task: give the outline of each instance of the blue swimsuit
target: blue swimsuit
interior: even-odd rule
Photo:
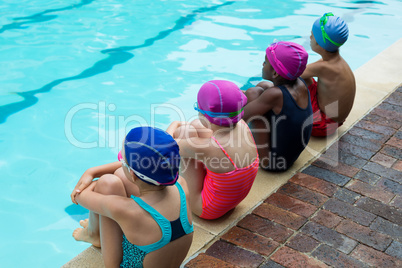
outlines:
[[[159,249],[171,242],[189,233],[193,232],[193,225],[189,223],[187,215],[187,207],[185,194],[180,184],[177,181],[176,185],[180,194],[180,217],[174,221],[169,221],[162,215],[138,197],[132,196],[131,197],[137,204],[149,213],[158,224],[162,231],[162,237],[159,241],[149,245],[141,246],[135,245],[128,241],[123,233],[123,240],[122,244],[123,252],[123,259],[120,265],[121,268],[143,267],[143,263],[145,256],[149,253]]]

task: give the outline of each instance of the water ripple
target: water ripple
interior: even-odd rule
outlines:
[[[25,109],[37,103],[39,99],[34,95],[41,93],[46,93],[51,91],[56,86],[67,81],[83,79],[97,75],[111,70],[116,65],[124,63],[134,57],[133,53],[126,52],[137,49],[151,46],[157,41],[165,38],[174,32],[182,29],[193,22],[198,14],[214,11],[221,7],[235,3],[235,1],[230,1],[209,7],[204,7],[194,10],[189,14],[178,19],[175,24],[174,27],[160,32],[154,37],[146,39],[143,44],[135,46],[122,46],[117,48],[107,49],[101,51],[102,54],[107,54],[108,58],[98,61],[91,67],[74,76],[58,79],[51,82],[38,89],[22,92],[14,93],[24,98],[21,101],[0,106],[0,124],[4,124],[9,116]],[[41,16],[45,11],[32,16]],[[90,2],[92,0],[83,0],[82,3]]]
[[[95,0],[82,0],[80,3],[71,5],[66,7],[54,9],[49,9],[39,13],[30,16],[13,18],[13,20],[18,21],[20,22],[15,22],[8,24],[5,25],[0,28],[0,34],[8,30],[15,29],[26,29],[23,25],[36,23],[48,21],[54,19],[58,17],[57,15],[47,15],[45,14],[50,13],[62,11],[71,10],[75,8],[79,8],[85,5],[87,5],[93,2]]]

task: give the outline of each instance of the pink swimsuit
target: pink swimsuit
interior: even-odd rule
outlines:
[[[236,207],[248,194],[252,186],[258,170],[259,164],[258,151],[257,156],[253,163],[246,167],[242,168],[237,168],[237,167],[232,159],[225,150],[213,136],[212,138],[218,145],[228,158],[235,168],[235,170],[224,173],[216,173],[207,169],[207,173],[204,180],[203,189],[201,194],[202,196],[202,213],[200,217],[206,219],[215,219],[221,217],[230,210]]]

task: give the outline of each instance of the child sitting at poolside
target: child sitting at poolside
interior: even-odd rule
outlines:
[[[90,210],[89,220],[79,222],[83,228],[77,228],[72,235],[77,240],[91,243],[95,246],[101,247],[105,267],[170,267],[179,267],[186,256],[192,242],[193,234],[193,229],[190,209],[187,205],[189,198],[187,183],[178,175],[180,158],[178,145],[169,134],[159,129],[148,127],[139,127],[131,130],[126,136],[121,153],[120,166],[123,170],[125,183],[118,175],[105,174],[82,190],[73,192],[72,197],[73,202],[77,203]],[[138,190],[138,196],[129,195],[130,189],[125,187],[126,182],[135,185]],[[107,165],[93,170],[113,172],[113,165]],[[77,186],[87,184],[85,177]]]
[[[312,124],[312,111],[310,100],[309,92],[303,79],[299,77],[303,72],[306,67],[308,55],[304,48],[300,45],[292,42],[285,42],[281,41],[272,44],[266,49],[266,53],[262,71],[262,78],[273,82],[273,84],[267,81],[260,82],[256,87],[249,88],[246,92],[248,102],[244,109],[244,120],[250,124],[257,145],[260,158],[260,165],[263,169],[271,171],[284,171],[290,168],[307,145],[310,139]]]
[[[354,74],[345,60],[340,56],[339,47],[345,43],[349,33],[347,25],[340,17],[335,16],[331,13],[325,13],[322,17],[314,22],[310,39],[310,45],[313,51],[321,55],[323,58],[316,62],[308,65],[301,77],[306,80],[309,88],[314,115],[312,134],[314,136],[327,136],[333,134],[339,126],[341,126],[349,114],[352,108],[354,100],[356,88]],[[313,77],[318,77],[316,82]]]
[[[232,82],[221,80],[212,80],[204,84],[199,91],[194,109],[199,112],[199,119],[193,121],[189,124],[175,121],[168,127],[167,132],[173,136],[179,145],[181,158],[180,173],[187,182],[191,198],[190,202],[193,213],[204,219],[215,219],[220,217],[237,206],[249,193],[257,173],[259,161],[255,143],[247,124],[242,120],[243,114],[243,107],[246,103],[247,99],[243,92]]]

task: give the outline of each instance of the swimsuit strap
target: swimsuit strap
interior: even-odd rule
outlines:
[[[299,77],[299,79],[303,82],[307,89],[308,89],[308,85],[307,84],[303,78]]]
[[[226,151],[217,140],[216,138],[212,136],[211,138],[215,141],[223,152],[228,158],[235,168],[236,170],[237,168],[237,167],[232,159]]]
[[[162,238],[158,241],[152,244],[147,245],[143,246],[135,246],[144,252],[148,253],[156,250],[171,242],[172,233],[171,222],[165,218],[165,217],[152,207],[145,202],[141,198],[132,195],[131,198],[142,208],[150,214],[160,227],[162,232]],[[180,214],[179,218],[185,233],[186,234],[193,232],[193,225],[188,221],[187,212],[187,208],[186,199],[184,191],[181,186],[177,181],[175,185],[178,189],[180,197]]]
[[[147,253],[154,251],[164,246],[170,242],[170,240],[172,233],[170,222],[165,217],[152,207],[145,202],[139,197],[133,196],[132,194],[131,198],[142,208],[149,213],[152,217],[157,223],[161,229],[162,233],[162,238],[158,241],[152,244],[147,245],[143,246],[137,246],[136,244],[136,247],[143,251]]]
[[[186,234],[193,232],[193,225],[189,222],[187,212],[187,206],[185,193],[181,185],[177,182],[176,181],[176,185],[179,191],[180,195],[180,220],[183,228]]]

